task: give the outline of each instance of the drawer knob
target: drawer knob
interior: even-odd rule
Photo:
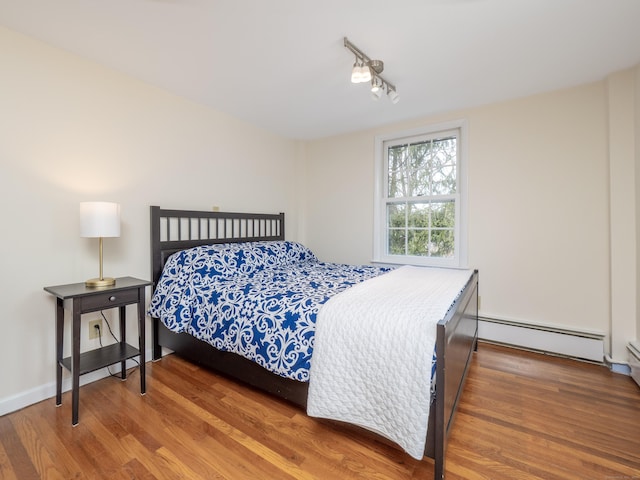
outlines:
[[[116,296],[112,296],[109,298],[109,302],[110,301],[112,302],[116,300]]]

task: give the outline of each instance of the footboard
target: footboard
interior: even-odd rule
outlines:
[[[445,456],[448,433],[452,425],[457,405],[463,389],[467,371],[472,358],[472,354],[477,348],[478,316],[478,272],[475,271],[463,293],[448,313],[447,317],[438,323],[437,329],[436,350],[437,358],[436,371],[435,432],[433,457],[435,461],[434,479],[440,480],[444,478],[445,466]]]

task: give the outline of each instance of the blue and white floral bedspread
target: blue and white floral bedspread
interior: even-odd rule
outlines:
[[[172,331],[177,333],[186,332],[222,350],[240,354],[278,375],[300,381],[308,381],[311,355],[313,350],[316,316],[321,306],[331,297],[354,285],[387,272],[388,268],[321,263],[310,250],[298,243],[282,241],[226,244],[204,246],[178,252],[169,258],[151,301],[149,315],[159,319]]]

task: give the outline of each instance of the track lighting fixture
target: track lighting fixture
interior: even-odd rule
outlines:
[[[344,38],[344,46],[355,55],[355,59],[351,74],[351,83],[371,83],[371,91],[373,99],[378,100],[385,91],[393,105],[399,102],[399,96],[395,86],[387,81],[381,74],[384,68],[384,63],[380,60],[372,60],[345,37]]]

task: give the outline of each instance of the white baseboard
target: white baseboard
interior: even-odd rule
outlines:
[[[19,410],[33,404],[55,397],[56,393],[56,386],[55,381],[31,389],[6,398],[0,399],[0,416]],[[106,367],[99,370],[85,374],[80,377],[80,386],[85,385],[107,377],[111,374],[109,372]],[[66,392],[71,390],[71,378],[67,370],[63,368],[63,374],[62,391]],[[120,364],[117,363],[109,367],[112,373],[120,373]],[[132,360],[128,360],[126,365],[128,369],[137,366],[137,363]],[[146,359],[151,359],[151,350],[146,352]]]
[[[502,344],[530,350],[548,353],[598,363],[604,363],[605,354],[604,350],[605,334],[579,331],[543,326],[481,316],[479,320],[478,335],[480,339],[490,342]]]

